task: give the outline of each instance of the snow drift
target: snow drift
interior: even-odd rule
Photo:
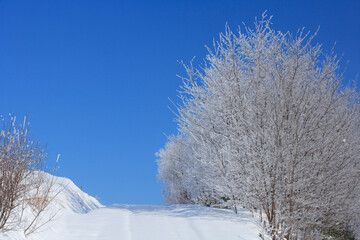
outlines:
[[[62,216],[68,214],[85,214],[92,210],[103,206],[99,202],[98,200],[90,196],[81,190],[68,178],[53,176],[47,173],[41,172],[36,173],[42,175],[46,182],[53,185],[51,189],[52,193],[49,195],[54,198],[41,216],[39,220],[40,221],[39,225],[45,224],[36,231],[38,232],[43,232],[55,225]],[[30,235],[26,238],[22,231],[11,231],[4,233],[0,233],[0,239],[22,240],[24,239],[42,239],[47,240],[52,239],[52,236],[43,238],[34,237],[36,233]],[[24,213],[25,217],[21,217],[25,220],[32,219],[33,213],[30,209],[26,209]],[[15,212],[16,215],[21,213]]]

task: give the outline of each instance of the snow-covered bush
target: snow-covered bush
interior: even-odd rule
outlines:
[[[320,45],[311,43],[314,37],[299,31],[294,35],[273,30],[270,26],[270,19],[265,16],[260,20],[255,22],[255,29],[248,28],[235,34],[227,27],[225,32],[209,51],[205,64],[199,71],[192,66],[186,67],[188,77],[184,78],[180,93],[182,104],[178,106],[179,137],[169,137],[169,142],[159,154],[159,177],[165,184],[166,190],[174,203],[180,195],[174,191],[188,192],[193,196],[200,195],[200,188],[216,192],[217,196],[228,197],[234,204],[257,210],[263,218],[266,228],[274,239],[302,239],[320,236],[330,230],[345,231],[352,224],[355,229],[354,219],[360,215],[358,190],[360,178],[360,109],[359,94],[351,84],[344,85],[343,77],[339,72],[339,62],[335,54],[324,55]]]

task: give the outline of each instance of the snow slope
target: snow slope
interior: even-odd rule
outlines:
[[[93,210],[98,208],[103,207],[98,200],[90,196],[78,188],[70,179],[61,177],[57,177],[44,172],[39,172],[36,174],[41,174],[46,180],[46,184],[53,184],[51,197],[52,195],[55,199],[51,202],[46,211],[42,216],[39,226],[43,222],[47,222],[47,220],[52,219],[49,223],[38,229],[38,232],[47,232],[54,226],[62,222],[63,216],[69,215],[85,214]],[[0,233],[0,240],[20,240],[29,239],[50,240],[54,237],[50,235],[45,235],[42,237],[39,236],[35,237],[35,233],[28,236],[27,239],[22,231],[11,231],[13,232]],[[32,212],[30,209],[26,209],[24,219],[28,218],[32,220]]]
[[[247,211],[241,211],[237,217],[231,210],[223,210],[197,206],[183,205],[143,206],[115,205],[110,207],[100,208],[92,211],[87,214],[66,214],[51,227],[44,232],[33,234],[30,239],[75,240],[165,240],[242,240],[260,239],[258,235],[261,230],[252,219],[251,215]]]
[[[57,196],[53,207],[60,207],[60,211],[55,220],[47,224],[41,231],[31,234],[27,238],[18,232],[7,233],[7,236],[0,236],[0,239],[23,240],[115,240],[226,240],[250,240],[255,239],[259,240],[259,234],[262,230],[248,211],[240,210],[237,216],[231,210],[219,209],[215,209],[207,207],[187,205],[114,205],[106,207],[102,206],[96,199],[83,192],[73,184],[73,182],[65,178],[56,178],[56,187],[64,189]]]
[[[90,196],[78,188],[70,179],[61,177],[55,177],[54,192],[59,192],[55,199],[55,203],[65,210],[74,213],[79,213],[83,214],[87,213],[92,210],[103,206],[100,202],[93,197]],[[49,178],[54,176],[48,174]]]

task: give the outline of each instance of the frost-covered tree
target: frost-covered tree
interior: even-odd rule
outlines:
[[[204,204],[207,202],[214,202],[216,198],[214,189],[208,189],[209,184],[204,183],[207,179],[205,166],[193,161],[195,154],[194,150],[199,148],[196,143],[190,139],[185,139],[184,136],[171,136],[164,149],[162,149],[156,154],[159,158],[158,162],[159,172],[158,177],[164,184],[163,194],[166,202],[172,204]]]
[[[182,204],[193,203],[191,198],[191,194],[188,190],[185,184],[190,181],[192,185],[194,181],[187,179],[190,177],[188,173],[190,170],[190,166],[188,166],[189,155],[190,153],[187,149],[186,144],[181,137],[171,137],[169,142],[166,145],[164,150],[160,150],[157,154],[159,158],[158,164],[159,166],[159,178],[163,181],[165,185],[163,190],[166,203],[178,203]]]
[[[265,17],[255,23],[255,29],[246,27],[243,33],[240,29],[235,35],[228,27],[225,32],[209,51],[205,65],[199,71],[191,66],[186,68],[189,77],[184,78],[180,94],[182,102],[178,107],[179,137],[171,138],[165,149],[160,152],[159,176],[166,186],[177,184],[182,185],[182,191],[194,193],[197,189],[213,189],[217,196],[227,197],[236,205],[240,204],[251,210],[256,208],[264,218],[264,225],[274,239],[301,239],[319,236],[335,229],[339,231],[345,230],[352,225],[356,229],[355,219],[360,216],[358,205],[359,198],[360,164],[360,106],[359,95],[354,86],[344,83],[343,76],[339,71],[339,61],[335,54],[324,55],[320,44],[312,44],[313,37],[298,30],[296,35],[276,31],[270,28],[270,19]],[[176,164],[168,162],[172,158],[167,157],[172,151],[170,145],[179,147]],[[184,185],[181,178],[177,179],[170,177],[185,173],[191,176]],[[185,143],[177,144],[178,139]],[[191,147],[182,148],[183,144]]]

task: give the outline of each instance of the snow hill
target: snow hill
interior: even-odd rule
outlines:
[[[71,180],[64,178],[56,178],[56,188],[64,188],[57,196],[53,208],[61,208],[56,218],[39,231],[30,235],[26,238],[21,232],[14,232],[6,233],[5,237],[0,235],[0,239],[13,240],[115,240],[198,240],[250,240],[254,239],[259,240],[259,235],[262,231],[257,222],[248,211],[240,210],[237,216],[230,210],[188,205],[115,205],[104,207],[94,198],[81,191]]]

